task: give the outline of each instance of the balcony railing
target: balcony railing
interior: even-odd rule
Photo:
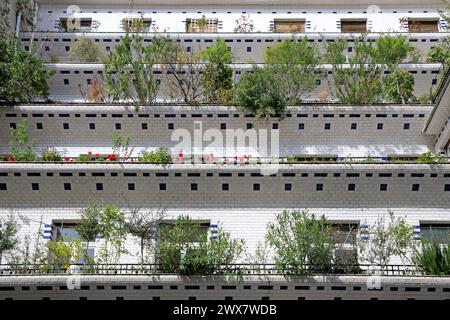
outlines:
[[[327,269],[320,268],[310,265],[305,265],[295,270],[287,269],[281,270],[274,264],[234,264],[232,265],[224,265],[220,267],[212,273],[206,274],[205,273],[189,274],[190,275],[238,275],[242,276],[261,275],[303,276],[324,275],[358,275],[369,276],[373,275],[394,276],[426,276],[420,267],[412,265],[388,265],[383,267],[365,264],[357,265],[335,265]],[[37,264],[33,265],[24,265],[20,264],[12,265],[2,264],[0,267],[0,276],[15,276],[58,275],[69,274],[96,275],[171,275],[175,274],[167,272],[156,264],[106,264],[86,265],[80,264],[72,265],[68,268],[50,266]]]

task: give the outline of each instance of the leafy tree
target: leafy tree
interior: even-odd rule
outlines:
[[[366,41],[365,37],[359,37],[354,39],[354,54],[347,59],[345,52],[347,48],[347,42],[343,40],[338,40],[327,45],[326,61],[332,64],[332,68],[334,85],[334,95],[341,103],[350,104],[367,104],[379,101],[383,93],[383,85],[381,77],[382,69],[381,65],[375,63],[371,55],[372,49],[371,43]]]
[[[447,36],[440,39],[439,43],[428,51],[427,60],[427,62],[434,63],[441,63],[445,69],[446,70],[447,70],[450,64],[450,37],[448,36]]]
[[[241,77],[236,90],[236,99],[239,106],[246,112],[253,114],[258,118],[262,117],[277,116],[283,115],[286,105],[286,101],[281,90],[281,83],[276,82],[274,77],[270,70],[266,68],[261,68],[254,66],[251,72],[246,73]]]
[[[9,128],[10,136],[9,145],[11,152],[12,158],[16,161],[34,161],[36,158],[36,154],[34,150],[35,144],[36,146],[36,141],[33,139],[30,140],[27,127],[27,123],[24,118],[17,126],[17,128]]]
[[[71,47],[68,55],[70,60],[74,61],[74,60],[78,61],[82,63],[99,63],[102,59],[102,55],[100,46],[94,41],[84,36],[77,38],[75,43]]]
[[[10,216],[5,220],[0,220],[0,265],[1,265],[4,252],[10,251],[15,248],[19,241],[17,235],[19,228],[17,222],[13,217],[14,216]]]
[[[307,92],[314,90],[317,86],[316,81],[321,78],[322,70],[318,67],[321,60],[321,55],[316,44],[310,45],[306,37],[301,41],[285,41],[272,48],[267,49],[265,57],[265,63],[274,76],[274,80],[278,83],[287,102],[291,104],[295,104],[300,102],[303,95]]]
[[[332,63],[333,74],[333,78],[335,86],[335,95],[341,103],[356,104],[367,104],[379,102],[392,102],[407,103],[415,99],[414,94],[414,78],[405,71],[400,69],[400,64],[408,60],[416,60],[417,51],[411,46],[405,37],[401,36],[383,36],[377,39],[374,45],[365,36],[361,36],[354,39],[354,54],[346,58],[347,41],[340,40],[330,43],[327,47],[326,62]],[[385,79],[383,75],[385,69],[391,72]]]
[[[11,27],[9,23],[10,7],[10,0],[2,0],[0,4],[0,36],[4,37],[10,33],[11,29]]]
[[[124,243],[126,238],[127,230],[125,224],[125,216],[123,212],[114,205],[105,205],[102,209],[99,222],[100,228],[100,236],[103,238],[104,242],[99,251],[99,261],[106,264],[113,263],[117,263],[121,254],[128,253],[124,246]]]
[[[306,274],[311,271],[316,272],[328,272],[332,271],[334,245],[334,241],[332,235],[332,228],[327,224],[324,216],[317,218],[314,214],[310,214],[306,211],[292,211],[286,210],[276,216],[275,222],[269,224],[266,238],[269,244],[274,250],[276,267],[281,273],[294,274]]]
[[[241,239],[232,239],[229,233],[223,231],[221,227],[218,230],[216,236],[208,236],[207,232],[203,232],[201,226],[186,216],[180,216],[174,224],[163,224],[161,227],[159,245],[157,249],[157,260],[160,266],[165,272],[187,274],[212,274],[218,271],[233,272],[228,266],[235,262],[245,250],[245,242]]]
[[[384,86],[384,90],[387,100],[391,102],[404,104],[412,102],[414,99],[414,85],[415,83],[414,78],[411,73],[405,70],[399,68],[395,68],[385,79]]]
[[[145,211],[139,208],[132,209],[128,218],[125,224],[128,233],[139,238],[140,244],[140,257],[141,267],[144,263],[144,252],[145,248],[150,246],[157,239],[159,228],[159,226],[166,214],[166,210],[162,209],[155,212],[150,210]]]
[[[86,242],[85,261],[88,261],[87,256],[87,252],[89,249],[89,243],[95,240],[96,236],[101,234],[102,228],[100,223],[102,214],[102,206],[100,202],[91,201],[88,207],[87,207],[80,211],[81,217],[80,221],[76,228],[76,230],[82,240]]]
[[[384,100],[391,102],[406,104],[411,102],[415,99],[414,92],[414,77],[407,71],[400,68],[400,64],[409,60],[416,61],[418,53],[416,49],[409,43],[407,38],[403,36],[395,36],[395,37],[387,35],[381,37],[376,40],[376,44],[373,51],[374,62],[384,65],[390,72],[384,82],[384,88],[385,96]]]
[[[161,50],[160,41],[155,41],[149,46],[143,46],[143,36],[137,33],[131,34],[127,33],[113,51],[110,52],[105,61],[105,87],[107,95],[114,101],[126,100],[130,100],[137,105],[145,105],[155,102],[158,91],[160,86],[159,81],[155,78],[153,73],[155,64],[160,63]]]
[[[232,79],[233,71],[229,64],[231,64],[234,57],[223,39],[217,39],[216,43],[212,46],[209,47],[200,53],[200,58],[204,59],[206,63],[204,70],[203,85],[205,99],[209,102],[229,102],[232,98],[232,90],[233,84]]]
[[[203,83],[204,85],[204,79],[203,66],[201,62],[200,54],[195,52],[192,50],[188,51],[178,43],[172,42],[167,42],[164,46],[164,56],[161,61],[165,64],[161,65],[167,75],[166,79],[168,88],[167,93],[172,99],[179,100],[181,99],[184,103],[191,105],[197,105],[204,92]]]
[[[22,45],[19,39],[12,37],[0,37],[0,101],[5,101],[9,103],[14,103],[31,102],[38,98],[42,98],[47,99],[49,94],[49,88],[46,80],[55,72],[46,68],[44,62],[33,54],[22,49]]]
[[[172,162],[172,159],[166,148],[161,147],[157,149],[157,150],[149,152],[143,152],[142,156],[139,159],[140,162],[146,162],[154,164],[168,164]]]

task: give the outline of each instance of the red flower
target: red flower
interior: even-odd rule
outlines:
[[[8,157],[7,160],[9,162],[16,162],[16,160],[14,158],[10,157]]]
[[[68,157],[64,157],[64,161],[70,161],[70,158]]]
[[[92,155],[92,151],[88,151],[88,155],[91,156]]]
[[[183,158],[183,153],[180,152],[178,155],[178,156],[180,159]]]
[[[100,158],[100,153],[99,155],[98,153],[94,156],[98,158],[99,156]]]

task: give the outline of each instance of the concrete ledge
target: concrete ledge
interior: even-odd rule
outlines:
[[[0,276],[0,299],[27,300],[77,300],[81,299],[96,300],[102,299],[111,300],[121,299],[130,300],[195,300],[279,300],[295,300],[299,299],[316,300],[331,300],[335,299],[352,300],[365,300],[376,299],[383,300],[430,299],[437,300],[450,299],[450,277],[407,277],[385,276],[313,276],[301,277],[297,276],[287,278],[280,276],[193,276],[159,275],[155,276],[89,275],[59,275],[55,276]]]

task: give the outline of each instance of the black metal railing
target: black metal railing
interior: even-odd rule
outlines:
[[[372,275],[395,276],[424,276],[426,275],[420,267],[412,265],[389,265],[382,267],[374,265],[363,264],[357,265],[334,265],[329,267],[325,267],[309,265],[297,266],[294,268],[281,268],[274,264],[234,264],[230,265],[223,265],[211,272],[205,273],[192,273],[184,275],[240,275],[238,276],[257,275],[307,276],[318,275],[364,275],[368,276]],[[75,264],[68,267],[58,266],[52,266],[41,264],[28,265],[18,264],[13,265],[3,264],[0,267],[0,276],[24,276],[73,274],[92,275],[183,275],[183,273],[172,272],[168,272],[157,264],[97,264],[93,265]]]

